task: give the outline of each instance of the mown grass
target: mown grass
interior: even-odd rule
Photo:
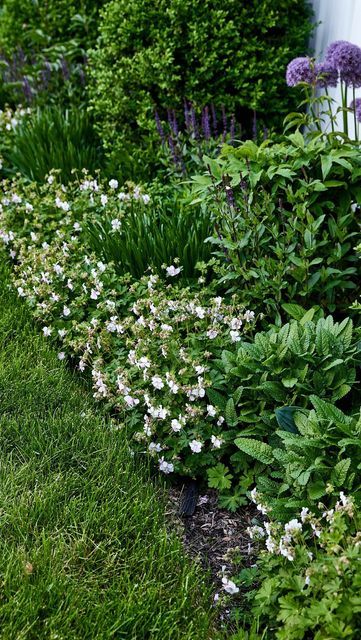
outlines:
[[[214,638],[210,594],[201,571],[185,557],[180,541],[165,530],[163,495],[147,480],[148,470],[132,460],[124,433],[111,429],[105,418],[95,410],[88,395],[77,383],[31,324],[26,309],[7,289],[6,269],[0,268],[0,638],[8,640],[77,640],[117,638],[122,639],[200,640]]]

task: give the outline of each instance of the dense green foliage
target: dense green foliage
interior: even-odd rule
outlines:
[[[336,640],[359,637],[361,628],[359,586],[361,578],[360,570],[361,530],[360,511],[354,507],[353,499],[340,492],[338,501],[333,497],[333,508],[324,510],[321,517],[305,508],[283,527],[272,520],[263,526],[250,527],[249,532],[253,538],[266,539],[266,549],[260,553],[256,569],[241,571],[239,579],[248,584],[254,580],[254,589],[248,590],[247,597],[251,609],[239,613],[252,629],[250,633],[239,631],[231,640],[304,640],[311,637],[320,640]]]
[[[91,105],[108,152],[114,152],[154,130],[151,121],[155,106],[163,112],[168,108],[180,108],[184,98],[201,107],[212,102],[220,107],[223,103],[229,113],[235,113],[245,128],[249,127],[252,110],[259,112],[268,127],[279,123],[292,105],[294,98],[284,87],[284,67],[292,55],[304,53],[311,28],[309,7],[303,0],[259,0],[246,3],[232,0],[225,4],[219,0],[133,0],[112,0],[104,7],[97,48],[91,55],[92,78]]]
[[[211,210],[218,234],[211,240],[221,261],[218,280],[233,292],[242,286],[245,303],[256,305],[260,310],[279,314],[283,303],[294,302],[320,305],[331,311],[348,307],[359,293],[358,263],[354,248],[360,241],[359,206],[361,199],[361,163],[358,145],[341,141],[331,136],[318,135],[306,144],[301,132],[290,135],[277,145],[267,141],[259,146],[249,140],[235,149],[227,146],[220,160],[206,159],[211,173],[194,178],[196,201],[205,201],[205,206]]]
[[[71,179],[74,170],[80,170],[86,167],[94,172],[101,164],[100,144],[94,133],[92,125],[86,113],[78,110],[65,110],[55,107],[35,110],[16,126],[11,136],[11,145],[7,145],[3,153],[7,165],[13,173],[19,172],[30,181],[35,180],[40,182],[44,181],[51,169],[60,170],[62,177],[65,182]]]
[[[1,496],[2,504],[0,569],[3,583],[0,607],[1,633],[3,638],[26,638],[30,640],[61,637],[81,640],[117,638],[127,640],[138,638],[208,640],[213,632],[209,590],[198,570],[185,557],[179,540],[165,529],[162,493],[151,484],[147,468],[133,461],[124,431],[121,435],[113,424],[96,412],[88,397],[34,329],[23,305],[7,291],[8,283],[2,267],[0,294],[0,390]]]
[[[153,185],[147,196],[150,200],[145,205],[140,195],[138,199],[131,198],[124,208],[125,212],[120,232],[114,233],[112,227],[112,213],[102,211],[96,216],[92,216],[86,224],[90,246],[99,257],[107,263],[113,262],[117,272],[123,274],[129,272],[133,277],[141,278],[150,266],[158,273],[162,273],[162,265],[173,263],[174,258],[180,261],[183,277],[195,278],[198,274],[195,267],[200,260],[207,261],[210,257],[210,247],[204,241],[212,232],[207,212],[202,212],[198,206],[191,206],[186,200],[186,195],[183,190],[172,187],[168,189],[160,189],[158,185]]]

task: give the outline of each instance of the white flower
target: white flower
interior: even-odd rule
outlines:
[[[164,386],[164,384],[162,380],[159,376],[156,375],[152,377],[152,384],[154,388],[159,390],[163,388]]]
[[[140,401],[139,400],[138,398],[133,398],[133,397],[129,395],[125,395],[124,398],[125,401],[127,405],[128,406],[132,408],[138,405]]]
[[[241,340],[241,338],[239,332],[240,331],[235,331],[231,330],[230,333],[230,335],[232,342],[237,342]]]
[[[32,212],[33,210],[33,205],[29,204],[31,203],[26,202],[25,204],[25,208],[27,212]]]
[[[17,291],[19,296],[21,297],[25,297],[25,292],[23,288],[24,287],[19,286],[18,288],[17,286]]]
[[[206,334],[209,339],[215,339],[218,335],[218,331],[214,329],[211,329],[207,331],[207,334]]]
[[[67,332],[65,329],[59,329],[58,332],[59,337],[63,338],[63,336],[64,338]]]
[[[182,268],[183,267],[176,267],[173,265],[172,265],[168,267],[167,266],[166,271],[167,275],[172,277],[176,276],[181,272]]]
[[[172,393],[175,394],[178,392],[179,388],[179,387],[171,378],[167,379],[167,384]]]
[[[237,318],[233,318],[230,323],[230,327],[233,331],[238,332],[242,325],[242,320],[241,320]]]
[[[214,449],[219,449],[223,443],[223,439],[220,438],[216,436],[212,435],[211,438],[212,445]]]
[[[109,186],[112,190],[116,190],[118,187],[118,181],[115,179],[111,179],[109,182]]]
[[[144,194],[142,197],[143,202],[144,204],[148,204],[150,201],[150,196],[148,194]]]
[[[48,327],[49,326],[44,326],[42,330],[45,337],[49,337],[50,336],[52,332],[52,328]]]
[[[294,534],[298,532],[302,531],[302,524],[297,520],[299,519],[293,519],[291,520],[285,524],[284,528],[286,533],[290,534]]]
[[[309,575],[306,575],[305,580],[305,585],[307,586],[309,585],[311,580]]]
[[[104,207],[108,202],[108,197],[104,194],[103,193],[100,197],[101,203]]]
[[[57,263],[53,265],[53,269],[54,271],[57,275],[61,275],[63,273],[63,269],[62,266]]]
[[[63,308],[63,313],[64,317],[68,317],[71,313],[71,309],[70,311],[69,307],[65,306]]]
[[[255,313],[254,311],[246,310],[245,314],[244,315],[244,319],[249,323],[253,322],[255,318]]]
[[[37,241],[38,237],[36,233],[32,232],[31,231],[30,236],[32,241],[35,242]]]
[[[309,508],[305,507],[303,507],[300,514],[302,524],[303,523],[305,523],[309,516]]]
[[[11,198],[12,202],[16,204],[20,204],[22,201],[22,200],[17,194],[13,194]]]
[[[80,359],[78,366],[79,369],[82,373],[85,370],[86,364],[83,359]]]
[[[90,299],[97,300],[100,294],[98,290],[93,289],[92,288],[90,296],[92,298]]]
[[[114,231],[118,231],[121,227],[121,220],[120,220],[116,218],[111,221],[112,230]]]
[[[205,317],[206,313],[205,309],[202,307],[198,306],[196,307],[195,308],[195,314],[198,318],[202,319]]]
[[[159,461],[159,470],[166,474],[172,473],[174,470],[174,465],[171,463],[169,463],[163,459],[165,458],[163,456]]]
[[[54,176],[52,175],[50,175],[47,180],[47,181],[49,185],[53,184],[54,180]]]
[[[79,222],[75,222],[73,226],[74,230],[79,231],[81,231],[81,226]]]
[[[61,361],[65,359],[65,353],[63,352],[59,352],[58,355],[58,359]]]
[[[203,443],[195,439],[189,443],[189,445],[193,453],[200,453],[204,445],[203,444]]]
[[[257,525],[253,525],[255,526],[249,527],[246,530],[251,539],[258,539],[262,538],[266,535],[264,530],[263,527]]]
[[[176,419],[172,419],[171,423],[171,427],[174,432],[177,433],[182,429],[182,425],[180,421]]]
[[[172,332],[173,332],[173,329],[171,325],[165,324],[161,324],[161,328],[163,331]]]
[[[149,451],[152,453],[157,452],[155,453],[159,453],[162,449],[161,445],[159,443],[151,442],[148,447]]]
[[[211,417],[215,417],[217,412],[216,411],[215,407],[212,405],[207,405],[207,415]]]
[[[224,589],[228,594],[233,595],[237,594],[239,591],[239,589],[233,581],[228,578],[224,576],[222,579],[222,584]]]

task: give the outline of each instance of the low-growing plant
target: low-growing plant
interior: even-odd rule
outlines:
[[[181,276],[187,278],[194,278],[200,275],[195,268],[199,261],[207,262],[210,258],[210,246],[204,242],[211,232],[211,225],[207,212],[189,204],[184,193],[175,189],[158,192],[153,188],[143,197],[137,190],[133,191],[133,197],[129,198],[129,192],[124,194],[123,206],[124,214],[119,228],[114,228],[113,213],[102,213],[97,216],[92,215],[90,220],[84,224],[88,233],[90,246],[99,257],[106,262],[113,262],[117,273],[129,273],[139,278],[151,267],[161,274],[163,264],[172,264],[176,258],[182,266]]]
[[[361,575],[361,526],[360,515],[354,504],[353,498],[347,496],[341,490],[338,501],[333,500],[333,508],[320,506],[320,515],[304,507],[299,514],[284,525],[277,524],[269,513],[270,519],[249,528],[251,539],[265,540],[265,549],[258,558],[254,589],[249,590],[246,599],[251,606],[244,606],[238,613],[246,629],[254,628],[249,637],[255,640],[303,640],[312,637],[322,640],[335,640],[358,637],[361,631],[360,600],[358,594]],[[245,632],[239,632],[231,640],[240,640],[246,638]],[[248,572],[243,571],[235,580],[241,587],[243,576]],[[254,498],[258,503],[261,497],[254,493]]]

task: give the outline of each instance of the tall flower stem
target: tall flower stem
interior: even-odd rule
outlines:
[[[353,104],[354,120],[355,140],[358,141],[358,125],[356,113],[356,99],[355,90],[355,86],[353,83]]]

